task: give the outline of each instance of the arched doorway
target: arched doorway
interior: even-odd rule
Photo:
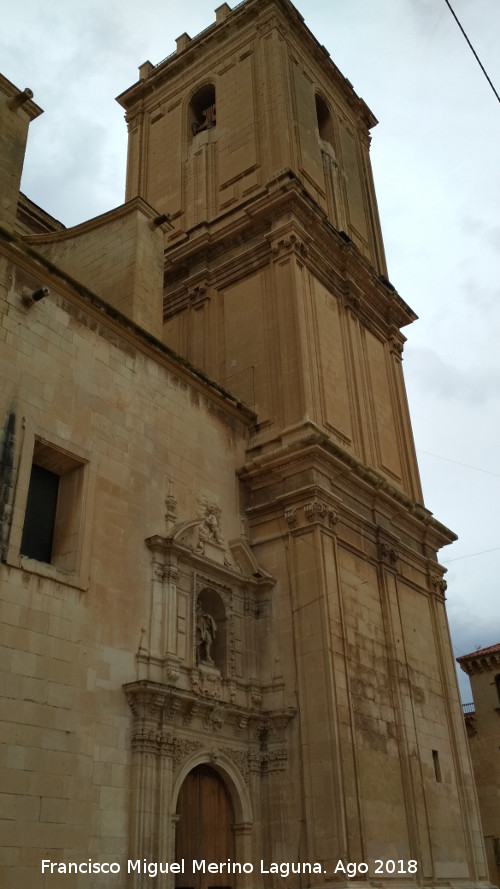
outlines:
[[[187,775],[180,789],[177,804],[177,817],[175,861],[185,861],[185,873],[177,876],[175,886],[184,889],[235,889],[234,877],[226,873],[208,873],[205,866],[205,873],[201,870],[193,871],[192,861],[211,863],[224,863],[235,860],[234,823],[234,810],[228,791],[220,775],[212,768],[204,764],[196,767]]]

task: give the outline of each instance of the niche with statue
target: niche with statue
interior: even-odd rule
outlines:
[[[227,672],[227,617],[225,605],[220,595],[214,589],[206,588],[198,593],[195,603],[194,621],[195,665],[199,667],[217,669],[224,677]]]

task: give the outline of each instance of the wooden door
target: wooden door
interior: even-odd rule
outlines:
[[[192,770],[187,776],[180,790],[177,805],[176,851],[175,860],[179,862],[184,859],[186,873],[177,875],[175,886],[184,889],[235,889],[234,876],[226,872],[214,874],[192,871],[192,862],[205,860],[206,864],[234,862],[235,858],[233,825],[234,815],[231,800],[222,779],[215,770],[205,765],[201,765]]]

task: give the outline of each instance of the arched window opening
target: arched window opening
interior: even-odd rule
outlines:
[[[315,98],[316,106],[316,112],[319,135],[321,140],[328,143],[333,147],[333,124],[330,112],[327,105],[320,95],[317,94]]]
[[[199,133],[212,128],[216,126],[216,103],[215,86],[212,84],[206,84],[197,91],[193,96],[189,105],[189,123],[191,132],[194,137]]]
[[[500,673],[496,675],[494,680],[496,688],[498,703],[500,706]]]
[[[215,667],[225,676],[227,668],[227,617],[224,603],[218,593],[208,587],[202,590],[197,596],[195,608],[195,650],[196,665]]]

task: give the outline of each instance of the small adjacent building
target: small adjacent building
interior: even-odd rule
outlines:
[[[490,877],[492,882],[500,887],[500,642],[492,646],[480,649],[457,658],[460,667],[469,676],[474,704],[464,704],[464,714],[476,784]]]

